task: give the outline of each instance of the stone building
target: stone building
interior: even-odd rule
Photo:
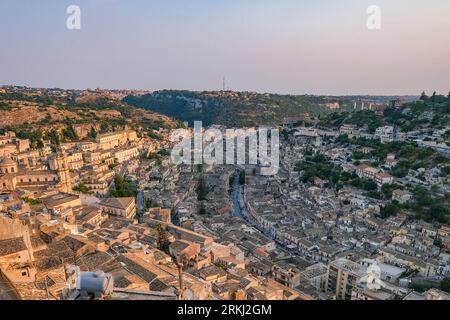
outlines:
[[[134,197],[126,197],[122,198],[106,198],[101,201],[99,205],[105,213],[115,216],[125,217],[130,219],[134,217],[136,213],[136,205]]]

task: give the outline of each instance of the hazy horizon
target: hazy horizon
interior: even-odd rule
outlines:
[[[203,92],[213,92],[222,91],[220,88],[216,89],[205,90],[195,89],[171,88],[150,89],[150,88],[106,88],[101,87],[93,88],[84,87],[77,88],[54,86],[30,86],[23,84],[14,84],[0,83],[0,87],[24,87],[30,89],[53,89],[72,90],[76,90],[80,91],[89,90],[95,91],[96,90],[118,90],[141,91],[146,91],[153,92],[167,90],[180,91]],[[259,94],[272,94],[300,96],[303,95],[337,97],[365,96],[381,97],[385,96],[387,97],[391,96],[406,97],[420,97],[420,93],[414,94],[363,94],[365,93],[357,94],[350,94],[340,95],[321,93],[284,93],[264,91],[235,90],[230,89],[229,92],[253,92]],[[447,94],[443,92],[444,93],[435,92],[438,94],[444,95],[448,95],[450,91]],[[434,91],[432,92],[424,92],[428,95],[431,95]]]
[[[0,53],[0,84],[46,88],[84,89],[88,88],[161,90],[168,89],[206,91],[222,89],[222,78],[226,77],[227,87],[234,91],[252,91],[264,93],[327,95],[418,95],[423,91],[448,95],[450,85],[450,1],[442,0],[423,1],[419,0],[340,0],[232,0],[224,1],[192,0],[151,1],[137,0],[22,1],[4,0],[0,3],[0,27],[3,32]],[[67,30],[66,25],[66,9],[71,3],[81,7],[81,30]],[[381,9],[381,30],[368,30],[366,26],[367,15],[366,10],[369,5],[378,5]]]

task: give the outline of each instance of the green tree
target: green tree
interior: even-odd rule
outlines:
[[[110,196],[118,198],[119,197],[136,197],[138,192],[136,186],[132,181],[124,179],[125,178],[119,175],[116,175],[114,179],[114,190],[110,190]]]
[[[206,208],[204,202],[201,202],[199,210],[199,215],[205,215],[207,213]]]
[[[383,218],[387,218],[391,216],[395,216],[400,210],[400,209],[397,204],[392,203],[388,203],[387,205],[381,208],[380,213],[381,217]]]
[[[339,135],[336,139],[335,142],[339,144],[348,144],[350,142],[349,138],[347,134],[343,134]]]
[[[166,253],[166,254],[170,254],[169,245],[170,247],[170,242],[168,239],[167,231],[164,228],[159,222],[156,226],[156,228],[158,235],[157,243],[158,249]]]
[[[51,144],[54,146],[58,146],[60,143],[60,137],[59,133],[55,130],[52,130],[46,134],[46,138],[50,140]]]
[[[436,99],[436,92],[437,91],[433,92],[433,94],[431,98],[431,100],[433,108],[435,107]]]
[[[423,91],[420,97],[420,100],[424,101],[424,102],[428,100],[428,96],[426,95],[425,91]]]
[[[74,191],[76,191],[86,194],[90,193],[90,191],[86,185],[82,182],[80,182],[75,188],[74,186]]]
[[[239,184],[244,185],[246,180],[245,181],[246,176],[245,178],[245,172],[243,169],[241,172],[240,170],[239,179]]]
[[[78,137],[72,125],[68,125],[63,131],[63,136],[71,141],[78,139]]]
[[[441,291],[442,290],[446,292],[450,293],[450,278],[445,278],[441,281],[440,285],[441,287]]]
[[[200,202],[201,201],[207,200],[207,196],[209,192],[208,188],[205,183],[203,175],[199,178],[197,189],[197,198]]]
[[[93,126],[90,131],[89,136],[92,140],[95,140],[97,137],[97,132]]]
[[[160,149],[157,153],[159,154],[157,155],[164,156],[168,156],[170,155],[170,151],[169,153],[166,149]]]

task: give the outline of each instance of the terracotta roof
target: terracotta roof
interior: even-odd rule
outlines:
[[[36,268],[39,272],[43,272],[58,268],[62,266],[63,266],[63,262],[61,258],[57,256],[53,256],[51,257],[46,257],[42,259],[35,263]],[[64,260],[67,261],[73,261],[73,259],[67,259],[69,260]]]
[[[177,252],[181,252],[188,247],[189,247],[190,243],[184,241],[176,240],[170,244],[170,248],[174,251]]]
[[[4,158],[0,163],[0,165],[11,165],[16,164],[16,162],[10,158]]]
[[[199,274],[201,278],[205,279],[212,276],[222,277],[227,275],[227,273],[222,269],[214,265],[213,265],[206,267],[199,270]]]
[[[131,204],[131,203],[135,201],[135,198],[131,197],[125,197],[123,198],[107,198],[102,200],[99,204],[103,206],[111,207],[121,209],[127,209]]]
[[[22,237],[18,237],[20,238],[15,238],[3,240],[0,240],[0,256],[5,256],[19,252],[27,249],[24,241]]]
[[[109,253],[99,251],[94,253],[85,255],[78,259],[77,262],[78,265],[82,266],[83,270],[91,271],[102,270],[103,270],[102,266],[105,264],[114,260],[114,256],[113,258]]]
[[[141,278],[147,282],[150,282],[156,278],[157,278],[157,274],[154,273],[147,269],[143,266],[123,255],[121,255],[116,258],[116,262],[117,261],[123,265],[126,269],[134,274],[138,275]]]
[[[71,194],[65,193],[58,193],[58,194],[42,199],[43,203],[48,207],[53,207],[69,202],[79,199],[79,196]]]
[[[385,172],[381,172],[377,174],[378,177],[387,178],[393,177],[391,175]]]

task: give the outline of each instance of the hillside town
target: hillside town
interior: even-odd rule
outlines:
[[[5,1],[0,2],[1,49],[0,54],[0,305],[0,315],[5,319],[29,312],[31,316],[121,318],[138,317],[188,319],[274,319],[315,316],[367,318],[370,314],[383,320],[398,313],[402,320],[437,313],[450,298],[450,0],[373,1],[277,0],[179,1],[143,0]]]
[[[72,300],[81,299],[144,300],[330,300],[449,300],[448,283],[450,275],[450,241],[448,213],[449,171],[448,129],[434,130],[431,136],[427,130],[402,132],[396,127],[380,126],[372,133],[364,126],[343,124],[337,128],[326,127],[321,121],[287,120],[281,125],[280,166],[278,173],[272,176],[262,175],[260,165],[174,165],[170,159],[170,130],[165,127],[142,128],[129,123],[95,133],[95,124],[69,124],[75,134],[56,141],[51,134],[33,142],[12,128],[3,131],[0,138],[0,299]],[[92,287],[79,285],[97,278],[101,285]],[[95,92],[93,99],[103,95],[108,96],[110,92]],[[84,99],[93,92],[76,93]],[[31,90],[33,96],[43,94]],[[70,94],[58,91],[57,96]],[[406,171],[404,162],[411,162]]]

